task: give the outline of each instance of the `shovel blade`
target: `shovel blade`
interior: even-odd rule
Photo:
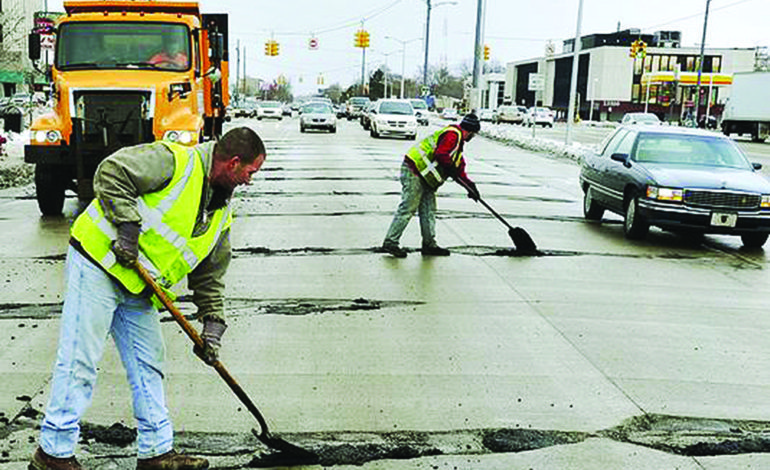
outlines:
[[[252,433],[265,445],[274,450],[279,451],[269,455],[268,461],[271,466],[281,466],[286,467],[290,466],[311,465],[320,463],[320,457],[315,453],[288,442],[282,439],[268,434],[258,432],[256,429],[252,429]]]
[[[512,227],[508,233],[514,244],[517,252],[523,255],[532,256],[539,254],[535,243],[527,231],[520,227]]]

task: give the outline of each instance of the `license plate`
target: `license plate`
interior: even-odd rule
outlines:
[[[721,213],[715,212],[711,214],[711,225],[721,227],[735,227],[737,220],[737,214],[731,213]]]

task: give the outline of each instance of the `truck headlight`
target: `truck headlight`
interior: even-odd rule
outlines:
[[[41,144],[44,143],[56,143],[62,139],[61,133],[57,130],[39,130],[33,132],[33,137],[36,142]]]
[[[770,195],[762,195],[761,200],[761,209],[770,209]]]
[[[163,140],[184,144],[190,144],[193,139],[193,133],[189,131],[179,130],[169,130],[164,133]]]

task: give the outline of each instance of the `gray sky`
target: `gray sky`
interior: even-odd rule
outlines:
[[[407,77],[417,77],[423,62],[426,9],[426,0],[199,0],[204,12],[229,12],[231,33],[231,70],[235,68],[235,47],[238,41],[246,51],[247,74],[271,81],[281,74],[289,78],[295,95],[315,91],[318,76],[323,75],[326,85],[338,83],[345,88],[361,78],[362,50],[354,47],[354,33],[362,24],[371,36],[371,47],[366,50],[367,72],[387,62],[390,69],[400,74],[402,69],[402,44],[385,36],[391,36],[404,41],[420,38],[405,45],[404,68]],[[575,36],[579,0],[486,0],[485,41],[491,48],[491,60],[502,64],[543,55],[547,40],[554,41],[558,53],[563,40]],[[684,47],[701,43],[706,0],[584,0],[581,34],[608,33],[618,29],[638,28],[649,35],[659,30],[680,30]],[[432,66],[444,63],[457,74],[464,65],[471,70],[476,19],[477,0],[432,0],[429,61]],[[770,46],[770,27],[766,24],[770,14],[770,0],[711,0],[706,47],[745,47]],[[280,56],[272,57],[264,56],[264,43],[272,36],[280,45]],[[49,10],[63,10],[62,0],[49,0]],[[318,38],[318,50],[308,50],[308,40]]]

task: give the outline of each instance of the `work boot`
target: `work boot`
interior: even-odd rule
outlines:
[[[383,244],[381,248],[382,252],[388,253],[397,258],[407,258],[407,252],[403,249],[397,245]]]
[[[180,454],[173,450],[164,454],[153,458],[145,459],[137,459],[136,470],[204,470],[209,467],[209,463],[207,459],[188,456],[190,455]]]
[[[450,256],[450,251],[437,245],[432,246],[423,246],[421,251],[423,256]]]
[[[39,446],[33,455],[31,460],[28,466],[28,470],[82,470],[81,466],[74,456],[67,458],[57,458],[46,454]]]

